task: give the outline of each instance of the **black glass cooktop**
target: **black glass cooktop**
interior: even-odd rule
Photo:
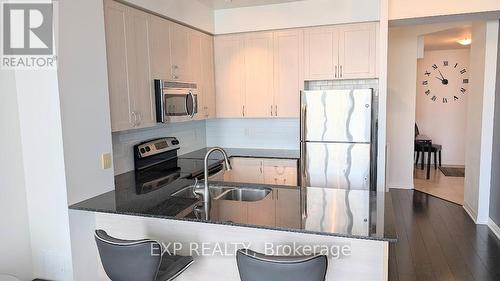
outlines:
[[[180,179],[199,177],[203,175],[204,164],[203,160],[195,159],[182,159],[174,158],[144,169],[135,171],[136,188],[137,194],[144,194],[171,184]],[[220,160],[209,160],[209,168],[212,170],[219,170],[222,168]]]

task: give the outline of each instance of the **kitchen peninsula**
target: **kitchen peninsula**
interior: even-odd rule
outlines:
[[[84,221],[91,224],[74,226],[78,228],[87,228],[89,232],[81,237],[89,247],[94,247],[90,229],[102,228],[117,236],[131,239],[144,237],[154,238],[166,243],[172,242],[207,243],[238,243],[247,242],[256,250],[262,250],[264,243],[300,243],[342,245],[349,245],[350,255],[339,258],[332,258],[328,273],[337,280],[384,280],[387,270],[387,257],[388,244],[397,240],[393,225],[392,201],[384,199],[384,194],[365,190],[328,189],[285,185],[246,183],[227,181],[210,181],[211,199],[212,207],[208,221],[196,211],[202,201],[188,189],[197,183],[197,179],[182,178],[156,189],[141,193],[135,178],[135,171],[116,176],[115,190],[70,206],[73,222]],[[226,278],[218,280],[236,280],[238,272],[234,264],[234,257],[220,256],[195,256],[195,264],[180,277],[190,278],[202,271],[207,276],[222,274]],[[296,150],[247,149],[227,149],[231,161],[239,157],[266,159],[299,159]],[[266,191],[262,199],[254,201],[246,201],[218,196],[223,193],[235,189]],[[208,148],[178,156],[178,161],[189,160],[201,160]],[[212,167],[222,162],[215,152],[210,162]]]

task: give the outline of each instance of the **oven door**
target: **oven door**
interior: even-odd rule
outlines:
[[[195,118],[198,111],[197,92],[191,89],[164,89],[162,96],[162,118],[161,122],[165,123],[176,122],[180,122],[192,120]]]

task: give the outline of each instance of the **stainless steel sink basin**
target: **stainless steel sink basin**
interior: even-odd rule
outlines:
[[[183,198],[195,198],[199,197],[194,193],[195,189],[196,189],[194,185],[191,185],[177,191],[171,195],[172,197]],[[211,186],[210,186],[209,190],[212,198],[219,196],[226,191],[233,189],[235,188],[233,187]],[[203,189],[199,187],[198,186],[197,192],[199,192],[203,193]]]
[[[265,199],[268,194],[273,190],[269,188],[256,188],[240,187],[226,186],[210,185],[209,189],[211,197],[215,200],[222,200],[243,201],[250,202],[255,201],[259,201]],[[199,197],[194,193],[195,187],[196,186],[192,185],[184,188],[176,192],[171,195],[172,197],[185,198],[195,198]],[[203,192],[203,190],[198,187],[198,192]]]
[[[273,190],[265,188],[260,189],[252,188],[242,188],[238,187],[238,188],[231,189],[221,193],[219,196],[215,197],[215,200],[221,200],[244,201],[250,202],[254,201],[259,201],[265,199],[268,194]]]

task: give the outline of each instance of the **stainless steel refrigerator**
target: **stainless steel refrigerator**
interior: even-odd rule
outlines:
[[[372,103],[373,89],[348,89],[346,90],[329,90],[307,91],[301,92],[301,132],[300,136],[301,162],[301,186],[306,187],[315,187],[370,190],[372,169],[372,132],[373,128],[372,117]]]

